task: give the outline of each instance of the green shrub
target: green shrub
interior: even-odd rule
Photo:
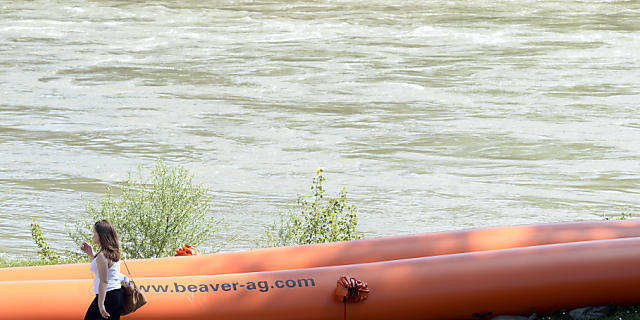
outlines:
[[[30,226],[31,230],[32,238],[39,249],[39,255],[41,259],[49,263],[54,264],[58,263],[59,259],[58,255],[52,250],[46,241],[40,227],[39,222],[38,223],[34,217]]]
[[[106,219],[112,223],[118,232],[123,252],[127,258],[144,258],[170,256],[174,255],[176,250],[186,244],[197,246],[210,239],[216,230],[217,222],[207,214],[210,206],[207,187],[193,184],[192,177],[187,170],[180,166],[169,168],[161,161],[157,161],[152,174],[152,180],[149,185],[144,182],[140,173],[140,180],[133,179],[130,173],[128,181],[122,185],[122,192],[119,200],[115,199],[112,190],[108,187],[106,196],[101,200],[98,208],[90,202],[87,207],[87,219],[75,225],[75,230],[69,234],[77,244],[92,239],[93,225],[97,220]]]
[[[283,246],[341,241],[360,239],[361,235],[356,230],[358,221],[355,205],[350,205],[347,201],[347,192],[344,188],[339,193],[337,198],[325,199],[322,183],[326,180],[319,169],[312,181],[311,191],[312,195],[308,197],[299,196],[296,202],[296,211],[291,211],[287,214],[280,214],[280,221],[266,227],[265,234],[258,244],[263,247]]]
[[[83,262],[87,260],[85,256],[74,253],[70,251],[66,251],[63,255],[59,254],[52,250],[46,241],[43,234],[38,221],[34,217],[30,226],[32,238],[39,249],[38,253],[39,257],[38,259],[8,260],[0,261],[0,266],[8,267],[11,266],[32,266],[41,265],[62,264]]]
[[[624,213],[624,212],[619,215],[615,216],[610,216],[602,215],[602,217],[606,220],[622,220],[633,219],[633,215],[630,213]]]

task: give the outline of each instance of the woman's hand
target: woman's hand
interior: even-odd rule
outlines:
[[[83,242],[81,248],[81,250],[91,257],[92,259],[94,256],[94,254],[92,246],[86,242]]]
[[[110,317],[110,315],[106,310],[104,306],[104,305],[100,307],[99,306],[99,310],[102,317],[106,319]]]

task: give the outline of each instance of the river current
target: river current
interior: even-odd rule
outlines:
[[[225,251],[249,249],[264,231],[264,226],[292,207],[298,195],[307,195],[316,169],[325,169],[327,195],[334,197],[343,186],[359,213],[359,230],[367,237],[490,226],[595,219],[626,213],[637,214],[640,207],[640,1],[564,0],[393,1],[371,0],[265,1],[229,0],[194,1],[19,0],[0,2],[0,254],[9,257],[35,256],[36,250],[28,227],[34,217],[41,223],[46,238],[56,251],[76,247],[66,236],[67,226],[85,215],[86,202],[100,200],[108,186],[117,187],[140,166],[148,174],[157,159],[189,168],[196,182],[209,187],[212,201],[211,215],[224,219],[225,228],[204,248],[216,246]]]

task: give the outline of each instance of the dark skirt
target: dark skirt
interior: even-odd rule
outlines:
[[[112,290],[106,292],[105,303],[105,309],[111,316],[106,319],[115,320],[119,320],[122,311],[123,303],[123,291],[121,288]],[[104,320],[99,311],[98,304],[98,296],[97,294],[89,307],[85,316],[84,320]]]

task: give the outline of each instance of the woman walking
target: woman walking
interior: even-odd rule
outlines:
[[[94,291],[96,296],[88,309],[84,319],[87,320],[98,320],[107,319],[116,320],[120,319],[123,302],[123,293],[121,288],[120,267],[119,263],[121,255],[120,250],[120,246],[117,234],[112,224],[106,220],[101,220],[94,223],[93,241],[100,247],[100,251],[94,255],[92,246],[84,241],[80,249],[92,258],[91,271],[95,274],[94,281]]]

